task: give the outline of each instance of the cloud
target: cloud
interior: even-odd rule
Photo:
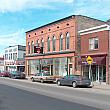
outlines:
[[[106,18],[110,16],[110,10],[109,12],[110,8],[109,4],[110,6],[110,0],[74,0],[74,14],[78,14],[85,15],[99,19],[101,19]]]
[[[0,46],[4,47],[4,48],[8,46],[19,45],[17,44],[21,45],[25,45],[25,37],[24,32],[25,34],[24,29],[20,29],[22,30],[19,30],[16,32],[6,35],[0,35]]]
[[[49,4],[54,3],[65,3],[66,5],[66,3],[70,4],[74,1],[72,0],[0,0],[0,12],[4,13],[7,12],[13,12],[20,11],[28,9],[44,8],[50,8],[53,6]]]

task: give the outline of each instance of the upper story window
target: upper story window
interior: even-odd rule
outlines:
[[[41,39],[41,47],[44,47],[44,41],[45,40]]]
[[[17,53],[13,53],[13,60],[17,60]]]
[[[50,50],[50,38],[48,36],[47,45],[47,49],[49,53]]]
[[[5,54],[5,60],[8,60],[8,54]]]
[[[60,50],[63,50],[63,34],[61,34],[60,37]]]
[[[56,39],[54,35],[52,41],[53,46],[53,50],[54,52],[56,50],[55,46],[56,48]]]
[[[95,50],[99,48],[99,39],[97,38],[90,38],[89,41],[89,50]]]
[[[40,44],[38,39],[36,42],[36,46],[38,46],[39,48]]]
[[[30,43],[28,41],[28,54],[30,54]]]
[[[9,52],[7,51],[9,50],[5,50],[5,53]]]
[[[12,52],[12,49],[10,49],[9,52]]]
[[[34,53],[34,42],[32,40],[31,45],[31,53]]]
[[[70,39],[70,35],[67,31],[66,36],[66,49],[69,49]]]
[[[13,50],[14,52],[17,51],[17,48],[14,48]]]

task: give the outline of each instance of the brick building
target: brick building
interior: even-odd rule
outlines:
[[[4,71],[4,57],[0,57],[0,72]]]
[[[78,66],[77,61],[78,57],[80,54],[81,47],[81,43],[80,36],[78,32],[85,29],[94,27],[95,26],[99,26],[105,24],[105,22],[88,17],[79,15],[73,15],[56,21],[45,25],[28,31],[26,33],[26,55],[25,59],[26,65],[25,63],[26,71],[27,75],[34,74],[38,72],[45,71],[50,71],[48,72],[52,75],[58,75],[63,76],[69,74],[76,74],[78,69],[80,69],[80,66]],[[35,53],[34,48],[35,46],[39,47],[43,47],[43,53],[37,52],[39,53]]]
[[[81,39],[81,58],[79,60],[80,66],[81,64],[82,73],[84,76],[88,76],[91,79],[93,79],[93,81],[99,82],[101,81],[107,83],[108,85],[110,81],[109,66],[109,38],[110,26],[106,24],[104,25],[99,26],[91,28],[90,28],[83,30],[79,31],[79,32]],[[91,70],[89,70],[90,68],[90,64],[89,66],[86,60],[89,55],[93,60],[93,61],[91,65]]]

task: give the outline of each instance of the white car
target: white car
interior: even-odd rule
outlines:
[[[41,72],[43,73],[38,73],[34,75],[30,76],[30,79],[34,82],[35,81],[39,81],[43,83],[44,82],[53,82],[57,79],[53,76],[52,76],[47,72]]]

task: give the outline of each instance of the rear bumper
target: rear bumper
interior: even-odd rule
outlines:
[[[87,82],[83,83],[84,82],[78,82],[77,85],[80,86],[90,86],[91,84],[91,82]]]

